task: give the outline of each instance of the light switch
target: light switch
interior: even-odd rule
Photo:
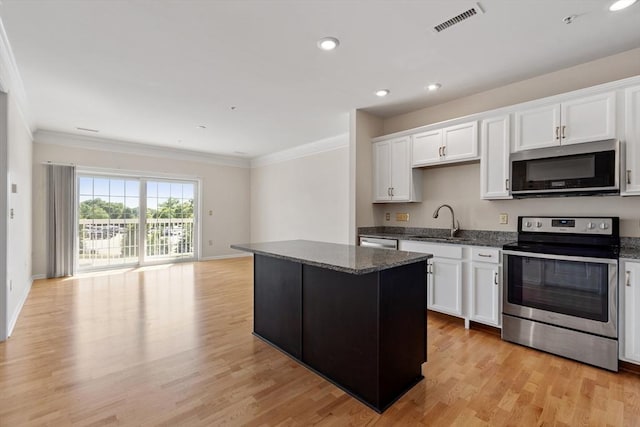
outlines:
[[[400,221],[405,222],[409,221],[409,214],[407,213],[396,213],[396,221]]]
[[[508,214],[506,213],[501,213],[499,216],[499,224],[508,224]]]
[[[11,185],[11,189],[12,193],[17,193],[17,184],[12,183]]]

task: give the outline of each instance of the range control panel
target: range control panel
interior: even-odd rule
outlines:
[[[599,217],[589,218],[581,217],[577,218],[565,217],[522,217],[519,226],[519,231],[526,232],[561,233],[600,235],[613,235],[613,219],[609,217]]]

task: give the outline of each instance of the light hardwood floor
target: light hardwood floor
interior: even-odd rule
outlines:
[[[36,280],[11,339],[0,345],[0,426],[37,425],[263,425],[492,425],[625,426],[640,425],[640,377],[626,373],[616,374],[501,341],[498,336],[479,330],[465,330],[459,322],[433,314],[428,320],[428,361],[423,367],[424,379],[381,416],[271,347],[252,336],[252,260],[248,258],[164,266],[56,280]]]

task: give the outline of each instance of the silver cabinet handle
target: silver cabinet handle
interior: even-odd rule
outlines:
[[[446,156],[446,146],[441,147],[443,148],[443,156]]]
[[[394,187],[391,187],[391,195],[393,198],[394,194]]]
[[[565,139],[566,138],[565,133],[566,126],[564,125],[563,124],[562,129],[561,135],[562,139]]]
[[[494,284],[497,286],[499,284],[498,279],[498,273],[496,270],[494,273]]]
[[[555,139],[558,140],[560,139],[559,135],[559,131],[560,129],[558,125],[555,129]]]
[[[505,179],[505,190],[507,190],[508,192],[509,188],[509,179],[507,179],[509,178]]]
[[[490,254],[485,254],[479,253],[478,256],[488,258],[492,257],[491,256]]]
[[[627,184],[631,184],[631,170],[626,170],[626,178]]]
[[[439,156],[441,157],[443,156],[442,149],[444,147],[440,146],[439,149]]]
[[[388,193],[387,191],[389,197],[390,195],[391,197],[391,189],[392,188],[388,187]]]
[[[625,278],[625,282],[626,286],[630,287],[631,286],[630,281],[630,275],[631,275],[630,271],[626,271]]]

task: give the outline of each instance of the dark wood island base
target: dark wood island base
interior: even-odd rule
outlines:
[[[254,334],[280,350],[378,412],[386,409],[423,378],[421,368],[426,359],[426,256],[404,252],[408,255],[415,255],[416,261],[409,257],[400,264],[396,261],[390,266],[381,261],[387,256],[382,249],[356,248],[368,255],[379,256],[380,269],[348,271],[338,266],[311,265],[302,260],[287,259],[280,254],[272,255],[254,251]]]

